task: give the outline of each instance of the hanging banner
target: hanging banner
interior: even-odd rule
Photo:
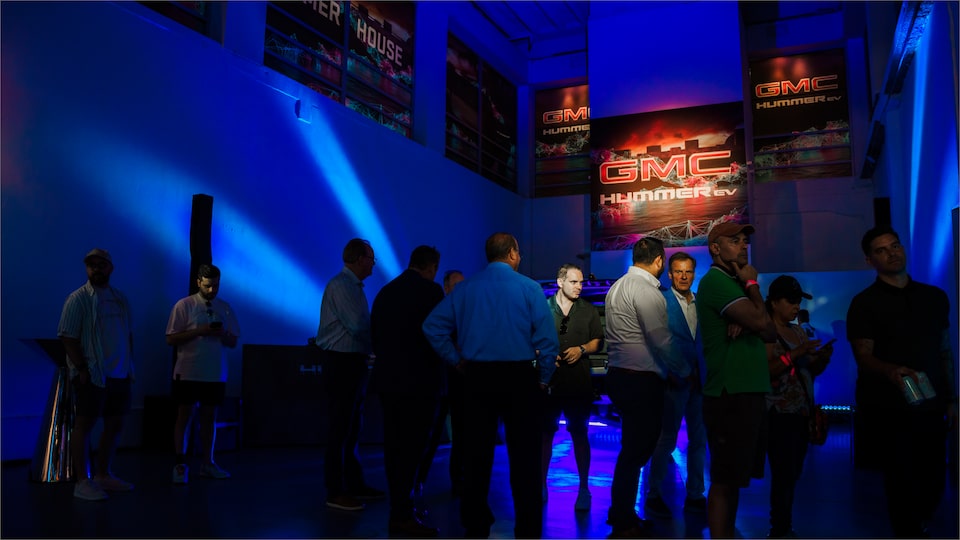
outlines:
[[[835,49],[826,51],[752,61],[750,66],[754,161],[756,167],[755,182],[849,176],[853,174],[849,121],[849,107],[843,49]]]
[[[709,227],[721,221],[747,222],[747,171],[741,167],[745,154],[742,102],[728,103],[591,120],[592,173],[591,192],[592,250],[628,250],[640,237],[651,236],[661,239],[667,247],[674,246],[704,245]]]
[[[580,192],[585,194],[589,191],[590,116],[587,84],[575,86],[541,90],[535,93],[535,147],[536,165],[535,188],[537,196]]]

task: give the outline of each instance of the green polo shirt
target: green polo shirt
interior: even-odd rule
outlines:
[[[745,330],[736,340],[727,336],[728,320],[723,317],[724,310],[736,301],[749,301],[736,279],[717,267],[712,267],[701,279],[696,296],[697,313],[702,337],[706,369],[706,375],[703,393],[708,396],[719,397],[725,389],[728,394],[755,392],[767,393],[771,390],[764,342],[754,333]]]

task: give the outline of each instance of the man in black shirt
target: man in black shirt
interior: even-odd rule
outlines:
[[[868,263],[877,270],[877,279],[872,285],[854,297],[847,313],[847,333],[858,367],[856,394],[861,465],[883,470],[888,511],[894,536],[915,538],[927,535],[923,522],[932,517],[944,491],[946,471],[946,435],[949,428],[956,428],[957,410],[954,363],[949,336],[949,304],[947,296],[941,289],[912,280],[906,271],[907,256],[896,232],[887,225],[868,230],[861,245]],[[905,381],[909,378],[917,384],[919,373],[925,373],[937,396],[912,405],[905,397]]]
[[[566,421],[566,428],[573,442],[574,453],[579,475],[579,491],[575,506],[576,511],[588,511],[592,502],[588,482],[590,459],[590,450],[587,428],[594,396],[589,355],[600,350],[603,334],[598,311],[591,303],[581,298],[583,275],[579,267],[566,263],[559,269],[557,281],[559,288],[556,294],[547,300],[556,325],[560,344],[557,368],[551,380],[548,393],[545,397],[542,465],[543,471],[543,501],[547,500],[546,478],[552,456],[553,438],[558,429],[561,411]]]
[[[378,393],[383,409],[384,457],[391,507],[389,521],[389,534],[420,537],[438,537],[438,529],[422,522],[423,511],[416,513],[412,496],[418,470],[427,451],[440,397],[443,363],[424,336],[421,325],[431,311],[443,298],[443,289],[434,280],[438,269],[440,254],[434,247],[418,246],[413,250],[407,270],[383,287],[374,300],[371,312],[372,345],[376,358],[371,379],[372,390]]]

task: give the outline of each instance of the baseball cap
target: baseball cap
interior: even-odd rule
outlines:
[[[794,277],[786,275],[781,275],[774,280],[769,286],[768,291],[768,296],[771,300],[786,299],[792,303],[800,303],[801,298],[812,299],[813,296],[803,291],[800,284]]]
[[[748,235],[755,233],[755,228],[749,223],[742,224],[731,221],[726,221],[714,225],[710,230],[708,236],[708,244],[712,244],[720,237],[732,237],[742,232]]]
[[[92,257],[98,257],[107,261],[112,265],[112,258],[110,254],[107,250],[99,248],[95,248],[88,252],[83,259],[85,263]]]

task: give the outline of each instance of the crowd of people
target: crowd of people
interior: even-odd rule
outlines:
[[[661,492],[684,419],[688,438],[684,512],[705,513],[711,537],[734,538],[740,491],[770,467],[770,538],[796,537],[792,515],[794,494],[808,449],[814,406],[814,379],[828,367],[833,350],[798,320],[802,300],[813,298],[792,275],[777,276],[763,296],[746,248],[754,226],[724,221],[709,230],[707,244],[712,263],[693,292],[697,260],[683,250],[667,258],[662,241],[646,236],[633,245],[631,266],[610,288],[604,301],[605,329],[597,308],[581,297],[585,275],[577,265],[565,264],[557,270],[557,293],[545,299],[541,284],[520,274],[521,249],[514,235],[496,232],[486,240],[487,267],[469,277],[452,269],[437,283],[441,255],[436,248],[420,245],[412,251],[407,269],[381,289],[369,304],[363,283],[377,264],[373,248],[367,240],[352,238],[342,250],[343,268],[325,286],[314,347],[323,369],[327,417],[324,474],[327,507],[340,511],[361,512],[367,500],[389,498],[389,531],[392,536],[439,537],[418,501],[449,412],[451,427],[450,479],[452,495],[460,498],[460,520],[467,537],[488,537],[495,518],[488,500],[496,443],[504,432],[518,539],[543,536],[542,507],[548,500],[547,476],[561,416],[572,440],[579,481],[574,511],[591,510],[589,421],[595,397],[589,356],[607,348],[605,388],[620,420],[620,450],[615,462],[608,515],[612,539],[650,536],[649,516],[668,517],[674,514]],[[957,398],[947,296],[942,290],[910,279],[905,251],[895,230],[880,226],[865,233],[861,246],[867,262],[878,272],[875,282],[853,298],[847,315],[848,335],[857,364],[857,417],[871,448],[871,466],[882,470],[892,531],[898,537],[922,537],[945,488],[947,428],[957,429]],[[105,500],[109,491],[130,491],[133,485],[113,475],[110,462],[130,404],[134,365],[130,307],[125,295],[108,283],[114,264],[108,251],[94,248],[85,258],[88,281],[66,298],[58,332],[67,352],[76,399],[71,454],[77,478],[75,498]],[[225,394],[226,349],[236,347],[241,331],[230,305],[218,297],[221,270],[206,263],[196,273],[197,292],[175,303],[165,335],[176,354],[170,394],[177,406],[172,482],[189,482],[188,425],[198,416],[202,477],[230,478],[214,459],[216,414]],[[387,492],[367,483],[357,452],[364,398],[368,390],[377,394],[383,409],[383,453]],[[101,416],[104,424],[92,476],[88,462],[89,433]],[[642,518],[637,507],[641,468],[649,470]],[[926,399],[911,398],[912,384],[930,389]],[[660,287],[666,271],[671,287]]]

